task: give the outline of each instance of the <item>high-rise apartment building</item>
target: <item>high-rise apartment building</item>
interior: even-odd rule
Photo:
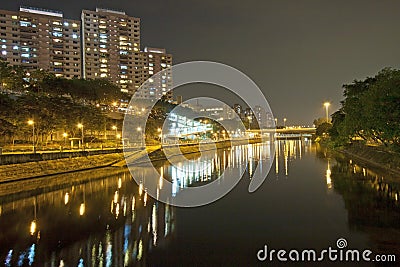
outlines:
[[[82,43],[83,77],[87,79],[106,78],[117,84],[123,92],[132,93],[141,85],[139,83],[142,79],[142,72],[139,65],[140,57],[140,19],[129,16],[124,12],[97,8],[95,11],[83,10],[81,15],[82,31]]]
[[[27,69],[41,69],[54,73],[57,77],[93,79],[102,78],[108,79],[120,87],[121,91],[132,94],[147,80],[161,70],[166,70],[164,75],[151,81],[151,85],[142,92],[138,97],[149,99],[163,98],[169,101],[173,101],[172,92],[166,92],[172,85],[172,74],[170,68],[172,64],[172,55],[166,53],[166,49],[154,48],[146,48],[141,52],[140,47],[140,19],[128,15],[124,12],[98,8],[94,11],[83,10],[81,14],[81,21],[65,19],[62,12],[29,7],[21,7],[19,11],[10,11],[0,10],[0,56],[12,65],[19,65]]]
[[[74,78],[81,78],[81,56],[80,33],[80,21],[65,19],[62,12],[26,7],[21,7],[18,12],[0,10],[0,57],[7,61],[12,65],[19,65],[32,70],[42,69],[54,73],[57,77]]]
[[[165,49],[157,48],[153,48],[145,47],[144,50],[140,54],[140,64],[142,71],[142,79],[139,84],[141,84],[147,80],[149,80],[148,85],[142,90],[140,94],[136,94],[137,97],[149,99],[156,99],[163,98],[168,101],[173,101],[173,96],[172,91],[168,91],[173,85],[171,65],[172,66],[172,54],[167,54]],[[165,71],[160,75],[153,77],[151,77],[161,71]]]

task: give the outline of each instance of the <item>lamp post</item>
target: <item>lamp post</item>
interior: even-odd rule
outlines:
[[[32,126],[32,139],[33,149],[33,153],[37,152],[36,151],[35,146],[35,122],[31,119],[32,120],[28,120],[27,124]]]
[[[286,128],[286,123],[287,119],[285,118],[283,119],[284,123],[284,128]]]
[[[326,112],[326,122],[329,122],[329,114],[328,109],[330,105],[330,103],[329,102],[325,102],[324,105]]]
[[[143,137],[141,133],[142,132],[142,128],[141,127],[137,127],[137,131],[141,134],[140,135],[141,146],[143,146]]]
[[[163,142],[162,137],[162,129],[159,127],[157,130],[158,134],[159,133],[158,137],[159,135],[161,146]]]
[[[277,127],[278,119],[277,118],[273,119],[275,120],[275,129]]]
[[[248,116],[247,118],[249,123],[249,127],[248,130],[252,129],[251,128],[252,116]]]
[[[64,142],[64,146],[66,146],[66,138],[68,135],[68,134],[64,132],[63,134]]]
[[[112,129],[115,130],[115,137],[116,143],[116,147],[118,147],[118,143],[117,130],[117,126],[113,125],[115,126],[112,126]]]
[[[81,142],[82,150],[84,150],[84,127],[82,123],[80,123],[76,126],[80,129],[81,129]]]

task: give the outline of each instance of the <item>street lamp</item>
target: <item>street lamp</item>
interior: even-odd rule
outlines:
[[[330,105],[330,103],[329,102],[325,102],[324,104],[326,111],[326,122],[329,122],[329,117],[328,116],[329,114],[328,109]]]
[[[118,139],[119,139],[117,131],[117,126],[114,125],[113,127],[112,125],[112,129],[115,130],[115,134],[116,146],[118,149]]]
[[[247,118],[249,122],[249,129],[248,130],[252,129],[251,128],[252,116],[248,116]]]
[[[286,128],[286,123],[287,119],[285,118],[283,119],[284,123],[284,128]]]
[[[28,125],[31,125],[33,130],[32,133],[32,139],[33,149],[33,153],[35,153],[36,152],[35,147],[35,124],[33,120],[32,119],[27,121]]]
[[[68,135],[68,134],[64,132],[62,135],[64,139],[64,146],[66,146],[66,138]]]
[[[159,135],[161,146],[163,144],[162,135],[162,129],[159,127],[157,130],[159,134],[158,137]]]
[[[81,129],[81,142],[82,150],[84,150],[84,127],[82,123],[78,123],[77,127],[80,129]]]
[[[273,119],[275,120],[275,129],[277,127],[278,119],[277,118]]]
[[[141,134],[140,135],[141,146],[143,146],[143,137],[141,133],[142,129],[141,127],[137,127],[137,131]]]

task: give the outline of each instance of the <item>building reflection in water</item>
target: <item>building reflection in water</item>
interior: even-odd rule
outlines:
[[[146,266],[146,255],[153,248],[173,237],[175,219],[173,207],[156,202],[144,193],[139,195],[139,189],[128,172],[124,172],[117,175],[81,184],[76,184],[62,189],[40,194],[34,197],[22,198],[9,202],[5,199],[1,199],[2,213],[0,217],[0,226],[3,230],[0,236],[0,257],[6,266],[133,266]]]
[[[200,156],[196,155],[186,156],[189,158],[184,162],[179,162],[175,163],[165,162],[160,165],[154,165],[160,176],[158,183],[153,183],[145,180],[146,177],[150,177],[152,172],[152,168],[138,167],[131,167],[130,169],[134,177],[139,178],[139,187],[140,191],[147,191],[152,190],[158,196],[163,189],[170,193],[169,197],[172,199],[178,195],[183,190],[188,187],[200,186],[216,180],[224,173],[230,176],[238,174],[247,169],[251,178],[259,165],[260,167],[259,172],[271,158],[271,148],[269,143],[267,144],[254,144],[235,146],[231,148],[224,150],[205,152]],[[170,192],[164,188],[164,178],[171,183]],[[223,179],[217,181],[223,183]]]
[[[22,266],[32,264],[43,266],[146,266],[146,258],[153,248],[167,244],[175,235],[175,207],[157,202],[149,196],[146,186],[146,168],[137,167],[133,173],[142,180],[138,186],[128,171],[121,170],[120,173],[91,178],[96,172],[85,172],[85,180],[73,182],[66,186],[46,189],[32,197],[21,195],[0,197],[0,227],[7,230],[0,233],[0,257],[6,266]],[[230,149],[216,151],[201,158],[194,157],[183,163],[171,164],[165,161],[156,167],[160,175],[155,184],[157,195],[165,191],[165,179],[173,183],[173,189],[170,196],[171,200],[187,187],[196,186],[215,181],[224,171],[228,174],[222,179],[229,179],[233,175],[247,169],[251,177],[255,173],[257,166],[264,168],[263,162],[269,161],[271,157],[276,157],[275,168],[276,173],[282,172],[288,176],[291,160],[301,159],[302,155],[312,150],[310,141],[286,140],[275,143],[275,154],[271,154],[270,143],[236,146]],[[223,184],[224,180],[217,181]]]
[[[8,195],[0,198],[0,228],[5,229],[0,235],[0,257],[7,266],[23,266],[27,265],[58,266],[146,266],[146,256],[154,247],[166,244],[170,238],[174,238],[175,220],[175,208],[151,199],[145,187],[146,168],[139,168],[135,174],[141,177],[142,183],[136,184],[130,173],[122,170],[117,174],[91,178],[96,172],[85,172],[85,180],[76,181],[56,189],[48,188],[32,197],[26,197],[22,194],[18,195]],[[252,176],[259,163],[271,157],[270,145],[266,144],[236,146],[230,149],[218,151],[202,159],[194,158],[186,162],[175,165],[164,163],[158,167],[160,176],[157,186],[157,193],[164,191],[164,179],[171,181],[174,186],[171,199],[184,188],[214,181],[223,171],[232,172],[247,169]]]
[[[280,167],[281,169],[283,165],[283,172],[285,176],[289,175],[290,162],[297,159],[301,161],[303,154],[308,153],[313,149],[311,140],[305,139],[297,139],[295,140],[285,140],[275,141],[275,172],[277,179],[280,172]]]

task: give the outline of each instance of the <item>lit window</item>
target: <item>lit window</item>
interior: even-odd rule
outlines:
[[[2,51],[2,55],[7,55],[7,51]]]
[[[4,45],[0,46],[4,49],[6,49],[6,45]]]
[[[18,50],[19,49],[18,46],[13,46],[14,51],[15,50]]]
[[[77,23],[72,23],[72,27],[76,28],[77,27],[78,27]]]
[[[72,34],[72,38],[74,38],[74,39],[78,38],[78,35],[76,34]]]
[[[69,25],[69,23],[68,22],[64,22],[64,26],[68,27]]]
[[[53,36],[58,37],[62,37],[62,33],[58,32],[53,32]]]
[[[20,26],[23,27],[27,27],[31,25],[31,22],[21,21],[20,22]]]
[[[18,19],[18,16],[14,15],[13,14],[12,19],[16,19],[14,20]]]

